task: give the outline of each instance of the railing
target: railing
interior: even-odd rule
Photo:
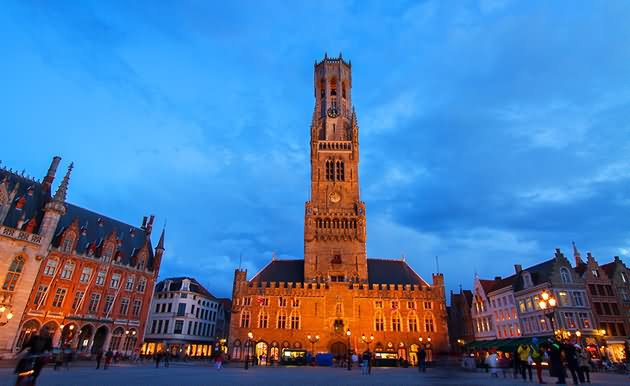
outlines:
[[[352,141],[318,141],[318,149],[321,151],[343,151],[352,152]]]
[[[29,242],[37,245],[41,244],[42,238],[40,235],[34,234],[19,230],[6,226],[2,226],[0,229],[0,235],[12,238],[17,240],[21,240]]]

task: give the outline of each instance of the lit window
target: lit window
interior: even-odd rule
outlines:
[[[46,266],[44,270],[44,275],[47,276],[54,276],[55,271],[58,264],[58,261],[53,259],[48,259]]]
[[[15,288],[15,287],[23,269],[24,263],[24,258],[21,256],[17,256],[19,257],[14,258],[10,266],[5,279],[2,289],[12,292]]]
[[[52,304],[53,307],[57,307],[58,308],[62,306],[67,290],[68,289],[62,288],[57,288]]]
[[[84,267],[82,270],[82,272],[80,278],[80,282],[83,283],[87,283],[89,280],[91,276],[92,270],[92,268],[88,267]]]
[[[75,267],[74,263],[70,262],[68,262],[64,264],[61,274],[61,278],[64,279],[70,279],[73,273],[74,267]]]

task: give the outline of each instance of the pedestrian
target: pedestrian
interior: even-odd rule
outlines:
[[[543,384],[544,382],[542,378],[542,364],[545,354],[545,350],[542,344],[541,345],[533,346],[532,347],[531,357],[536,368],[537,379],[539,384]]]
[[[166,367],[168,368],[170,364],[170,358],[171,354],[170,351],[165,351],[164,354],[164,367]]]
[[[518,378],[518,377],[520,373],[520,362],[519,358],[518,349],[520,347],[516,347],[512,353],[513,363],[513,377],[514,379]]]
[[[589,352],[585,349],[580,348],[578,355],[578,365],[581,371],[579,372],[580,378],[580,382],[586,382],[590,383],[590,365],[591,357]]]
[[[562,352],[561,347],[559,343],[552,340],[549,348],[550,364],[550,376],[558,378],[557,384],[566,384],[565,375],[565,371],[562,360]]]
[[[367,359],[368,375],[371,375],[372,363],[372,353],[369,351],[367,351]]]
[[[493,350],[492,350],[486,359],[486,363],[489,369],[491,376],[499,378],[498,377],[498,373],[497,369],[498,365],[498,358],[497,353]]]
[[[70,363],[72,360],[72,354],[73,356],[72,350],[69,344],[66,344],[64,347],[63,351],[64,355],[64,366],[66,370],[69,370]]]
[[[103,357],[103,353],[102,349],[99,349],[96,354],[96,369],[99,369],[101,364],[101,361]]]
[[[48,354],[52,349],[52,340],[47,326],[43,326],[39,334],[32,335],[28,342],[23,346],[20,353],[24,353],[26,349],[29,349],[28,353],[19,360],[15,369],[15,372],[18,376],[16,384],[22,384],[24,373],[30,374],[29,370],[32,370],[32,384],[34,385],[43,368],[48,363]]]
[[[223,355],[221,352],[216,356],[215,361],[216,369],[220,371],[222,368],[223,359]]]
[[[426,351],[424,347],[421,347],[418,353],[419,365],[419,371],[422,372],[426,372]]]
[[[368,370],[369,362],[368,364],[369,358],[369,353],[368,351],[364,351],[362,355],[362,360],[361,364],[362,370],[362,375],[366,375],[368,374]]]
[[[108,350],[105,355],[105,359],[104,370],[107,370],[109,366],[110,366],[114,355],[112,351],[110,350]]]
[[[63,359],[64,355],[63,351],[60,346],[59,348],[53,349],[55,365],[54,363],[54,370],[57,371],[59,367],[61,367],[63,363]]]
[[[580,370],[579,371],[578,358],[577,351],[575,345],[566,342],[563,346],[563,348],[568,367],[572,377],[574,384],[579,384],[579,378],[582,378],[584,376],[579,376]]]
[[[352,359],[353,364],[357,364],[358,360],[358,354],[357,356],[356,352],[353,352],[351,357]]]
[[[155,367],[158,368],[159,368],[159,364],[162,358],[162,353],[160,352],[156,352],[154,355],[154,359],[156,364]]]
[[[532,370],[531,366],[532,362],[532,359],[530,355],[531,351],[532,351],[529,345],[521,344],[517,350],[519,363],[519,366],[523,380],[527,381],[526,372],[527,370],[528,374],[530,383],[532,380]]]

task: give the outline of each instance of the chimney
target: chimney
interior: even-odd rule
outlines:
[[[614,260],[615,262],[619,262],[620,261],[620,257],[618,256],[614,256]]]
[[[522,271],[522,265],[520,264],[516,264],[514,265],[515,271],[515,273],[518,274]]]
[[[61,157],[57,156],[53,157],[53,158],[48,170],[47,174],[44,178],[42,184],[44,192],[49,193],[51,190],[52,183],[54,180],[57,169],[59,164],[61,160]]]
[[[497,281],[501,280],[503,278],[500,276],[495,276],[494,280]]]
[[[146,228],[147,220],[147,216],[143,216],[143,219],[141,229],[145,229]]]

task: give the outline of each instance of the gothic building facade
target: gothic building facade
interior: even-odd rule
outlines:
[[[361,352],[369,347],[362,336],[369,342],[371,350],[415,362],[419,344],[428,344],[432,350],[447,350],[448,343],[443,274],[433,274],[432,283],[425,282],[403,259],[370,259],[366,253],[366,207],[360,196],[359,173],[359,128],[352,102],[352,83],[351,64],[340,58],[325,58],[314,66],[315,107],[310,130],[311,182],[310,200],[306,202],[304,216],[304,260],[273,260],[248,280],[247,271],[237,270],[234,277],[232,315],[229,343],[233,359],[242,359],[247,355],[263,355],[277,360],[284,349],[299,348],[344,355],[350,350]]]
[[[154,251],[151,240],[154,217],[145,217],[140,228],[104,216],[66,201],[72,167],[72,163],[53,196],[52,185],[61,159],[55,156],[47,174],[41,182],[4,168],[0,170],[0,277],[2,284],[0,291],[0,356],[12,356],[34,334],[46,328],[53,339],[53,345],[69,345],[77,351],[88,353],[101,349],[109,349],[129,353],[137,349],[142,338],[155,280],[158,274],[164,250],[164,231]]]

